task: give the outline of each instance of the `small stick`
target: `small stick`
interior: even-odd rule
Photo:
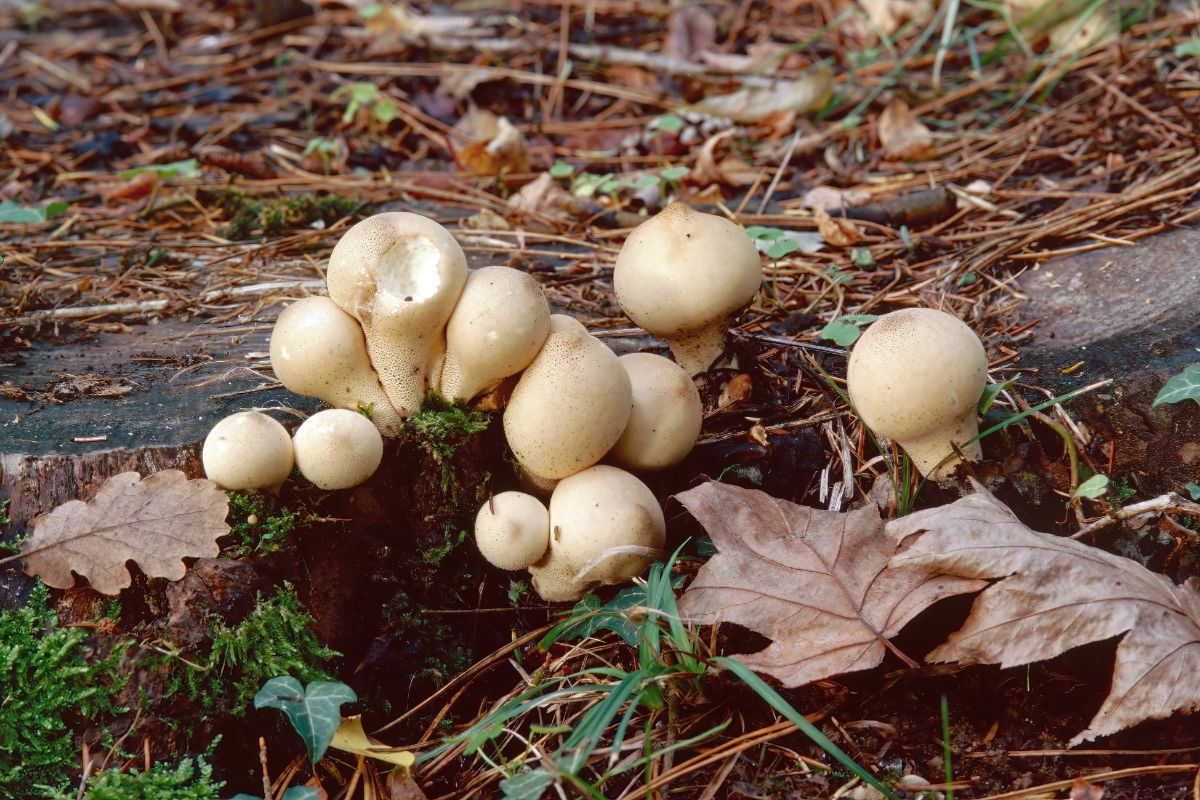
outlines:
[[[259,737],[259,758],[262,768],[263,796],[264,800],[273,800],[272,795],[268,767],[265,737]]]
[[[1101,529],[1115,522],[1128,520],[1143,514],[1164,514],[1174,512],[1183,512],[1200,516],[1200,504],[1186,500],[1174,492],[1170,492],[1159,497],[1120,508],[1086,525],[1069,538],[1077,539]]]

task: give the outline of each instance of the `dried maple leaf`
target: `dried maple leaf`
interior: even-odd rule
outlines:
[[[1023,525],[1006,507],[976,483],[976,493],[947,506],[927,510],[887,523],[887,534],[904,549],[893,563],[926,569],[926,574],[951,574],[973,579],[1001,579],[981,593],[963,627],[927,657],[933,662],[992,663],[1011,668],[1049,658],[1085,644],[1123,635],[1117,650],[1111,691],[1087,729],[1071,739],[1072,746],[1150,719],[1164,718],[1177,711],[1200,710],[1200,580],[1193,578],[1181,586],[1131,560],[1067,538],[1036,532]],[[908,547],[908,537],[920,536]]]
[[[124,472],[107,479],[91,502],[70,501],[31,521],[31,534],[22,545],[20,555],[27,573],[38,576],[50,587],[65,589],[76,584],[71,571],[89,579],[93,590],[113,596],[132,583],[126,562],[134,560],[147,576],[179,580],[185,573],[184,557],[215,557],[220,552],[216,540],[231,530],[225,521],[228,510],[228,497],[211,480],[199,479],[190,480],[179,470],[164,470],[142,479],[137,472]]]
[[[981,589],[984,581],[930,575],[926,570],[890,567],[896,545],[883,534],[883,524],[874,505],[846,513],[823,511],[777,499],[761,492],[710,482],[675,496],[707,530],[718,551],[701,569],[681,600],[681,610],[690,618],[709,623],[719,620],[739,624],[771,638],[774,643],[758,653],[737,656],[747,667],[771,675],[787,686],[798,686],[836,674],[872,668],[882,661],[889,639],[914,617],[940,599]]]

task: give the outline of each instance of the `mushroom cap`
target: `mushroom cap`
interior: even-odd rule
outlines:
[[[632,412],[624,431],[611,452],[612,458],[624,467],[641,470],[662,469],[681,462],[694,447],[702,428],[702,402],[694,382],[684,369],[669,359],[650,353],[632,353],[620,357],[619,361],[630,377],[633,395]]]
[[[880,317],[865,330],[852,350],[847,372],[849,396],[863,422],[877,434],[894,440],[907,450],[924,474],[952,450],[950,441],[961,444],[974,433],[963,433],[975,428],[975,410],[987,380],[987,357],[981,342],[968,326],[951,314],[925,307],[894,311]],[[923,455],[930,448],[942,451],[940,456]],[[977,443],[968,454],[980,457]]]
[[[632,410],[632,391],[628,375],[613,352],[599,340],[589,335],[581,323],[565,315],[550,315],[551,330],[541,350],[518,381],[503,416],[503,426],[507,441],[519,463],[525,470],[541,478],[565,478],[596,463],[608,452],[620,437]]]
[[[762,280],[761,261],[753,241],[739,226],[725,218],[696,211],[684,202],[674,202],[632,231],[617,257],[613,279],[618,301],[629,318],[650,333],[667,338],[692,334],[709,327],[724,324],[727,319],[754,299]]]
[[[666,527],[662,510],[652,491],[635,476],[616,467],[597,465],[562,480],[555,489],[550,502],[551,535],[549,559],[560,564],[584,585],[622,583],[638,574],[657,557],[643,552],[616,553],[605,557],[605,550],[616,547],[658,551],[665,545]],[[586,568],[586,576],[577,575]]]
[[[470,274],[446,327],[446,351],[439,388],[440,393],[448,399],[465,401],[493,387],[505,378],[520,372],[530,364],[544,344],[550,329],[549,305],[540,285],[527,273],[504,266],[483,267]]]
[[[444,334],[444,329],[467,278],[467,261],[461,248],[447,229],[426,217],[406,212],[387,212],[366,218],[349,229],[331,252],[326,275],[330,299],[362,324],[370,359],[388,396],[400,414],[411,414],[422,406],[426,389],[426,373]]]
[[[475,540],[482,555],[491,564],[504,570],[518,570],[527,568],[542,558],[549,545],[549,512],[539,499],[523,492],[509,491],[495,495],[479,509],[475,523]]]
[[[312,415],[297,429],[293,438],[297,466],[305,478],[320,488],[328,490],[349,488],[363,483],[373,475],[381,462],[383,454],[383,440],[376,426],[362,414],[344,409],[328,409]]]
[[[361,404],[371,407],[373,420],[385,435],[397,436],[402,425],[402,418],[390,403],[369,360],[363,332],[358,322],[326,296],[311,296],[292,303],[279,315],[270,338],[270,358],[273,371],[286,388],[296,393],[320,399],[336,407],[354,410]]]
[[[226,490],[244,490],[270,488],[282,484],[291,473],[294,463],[294,454],[292,440],[287,431],[278,421],[260,412],[249,411],[235,413],[220,420],[211,430],[205,439],[202,450],[202,462],[206,476]]]

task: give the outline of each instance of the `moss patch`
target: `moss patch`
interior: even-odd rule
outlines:
[[[230,222],[218,232],[221,237],[233,240],[243,240],[251,238],[277,236],[296,228],[308,227],[318,220],[328,226],[359,209],[358,218],[370,212],[367,208],[360,209],[361,202],[353,198],[346,198],[335,195],[292,195],[279,198],[252,198],[235,191],[227,191],[220,200]]]

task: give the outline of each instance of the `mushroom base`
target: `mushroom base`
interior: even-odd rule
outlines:
[[[725,319],[714,326],[684,335],[671,336],[667,341],[675,361],[691,376],[696,376],[709,370],[725,350],[727,329],[730,319]]]
[[[972,408],[953,423],[952,427],[942,428],[920,437],[897,442],[905,451],[918,471],[929,479],[939,483],[947,482],[952,477],[957,465],[961,460],[952,443],[956,445],[966,460],[977,461],[982,459],[982,448],[978,441],[966,443],[978,434],[976,410]]]

